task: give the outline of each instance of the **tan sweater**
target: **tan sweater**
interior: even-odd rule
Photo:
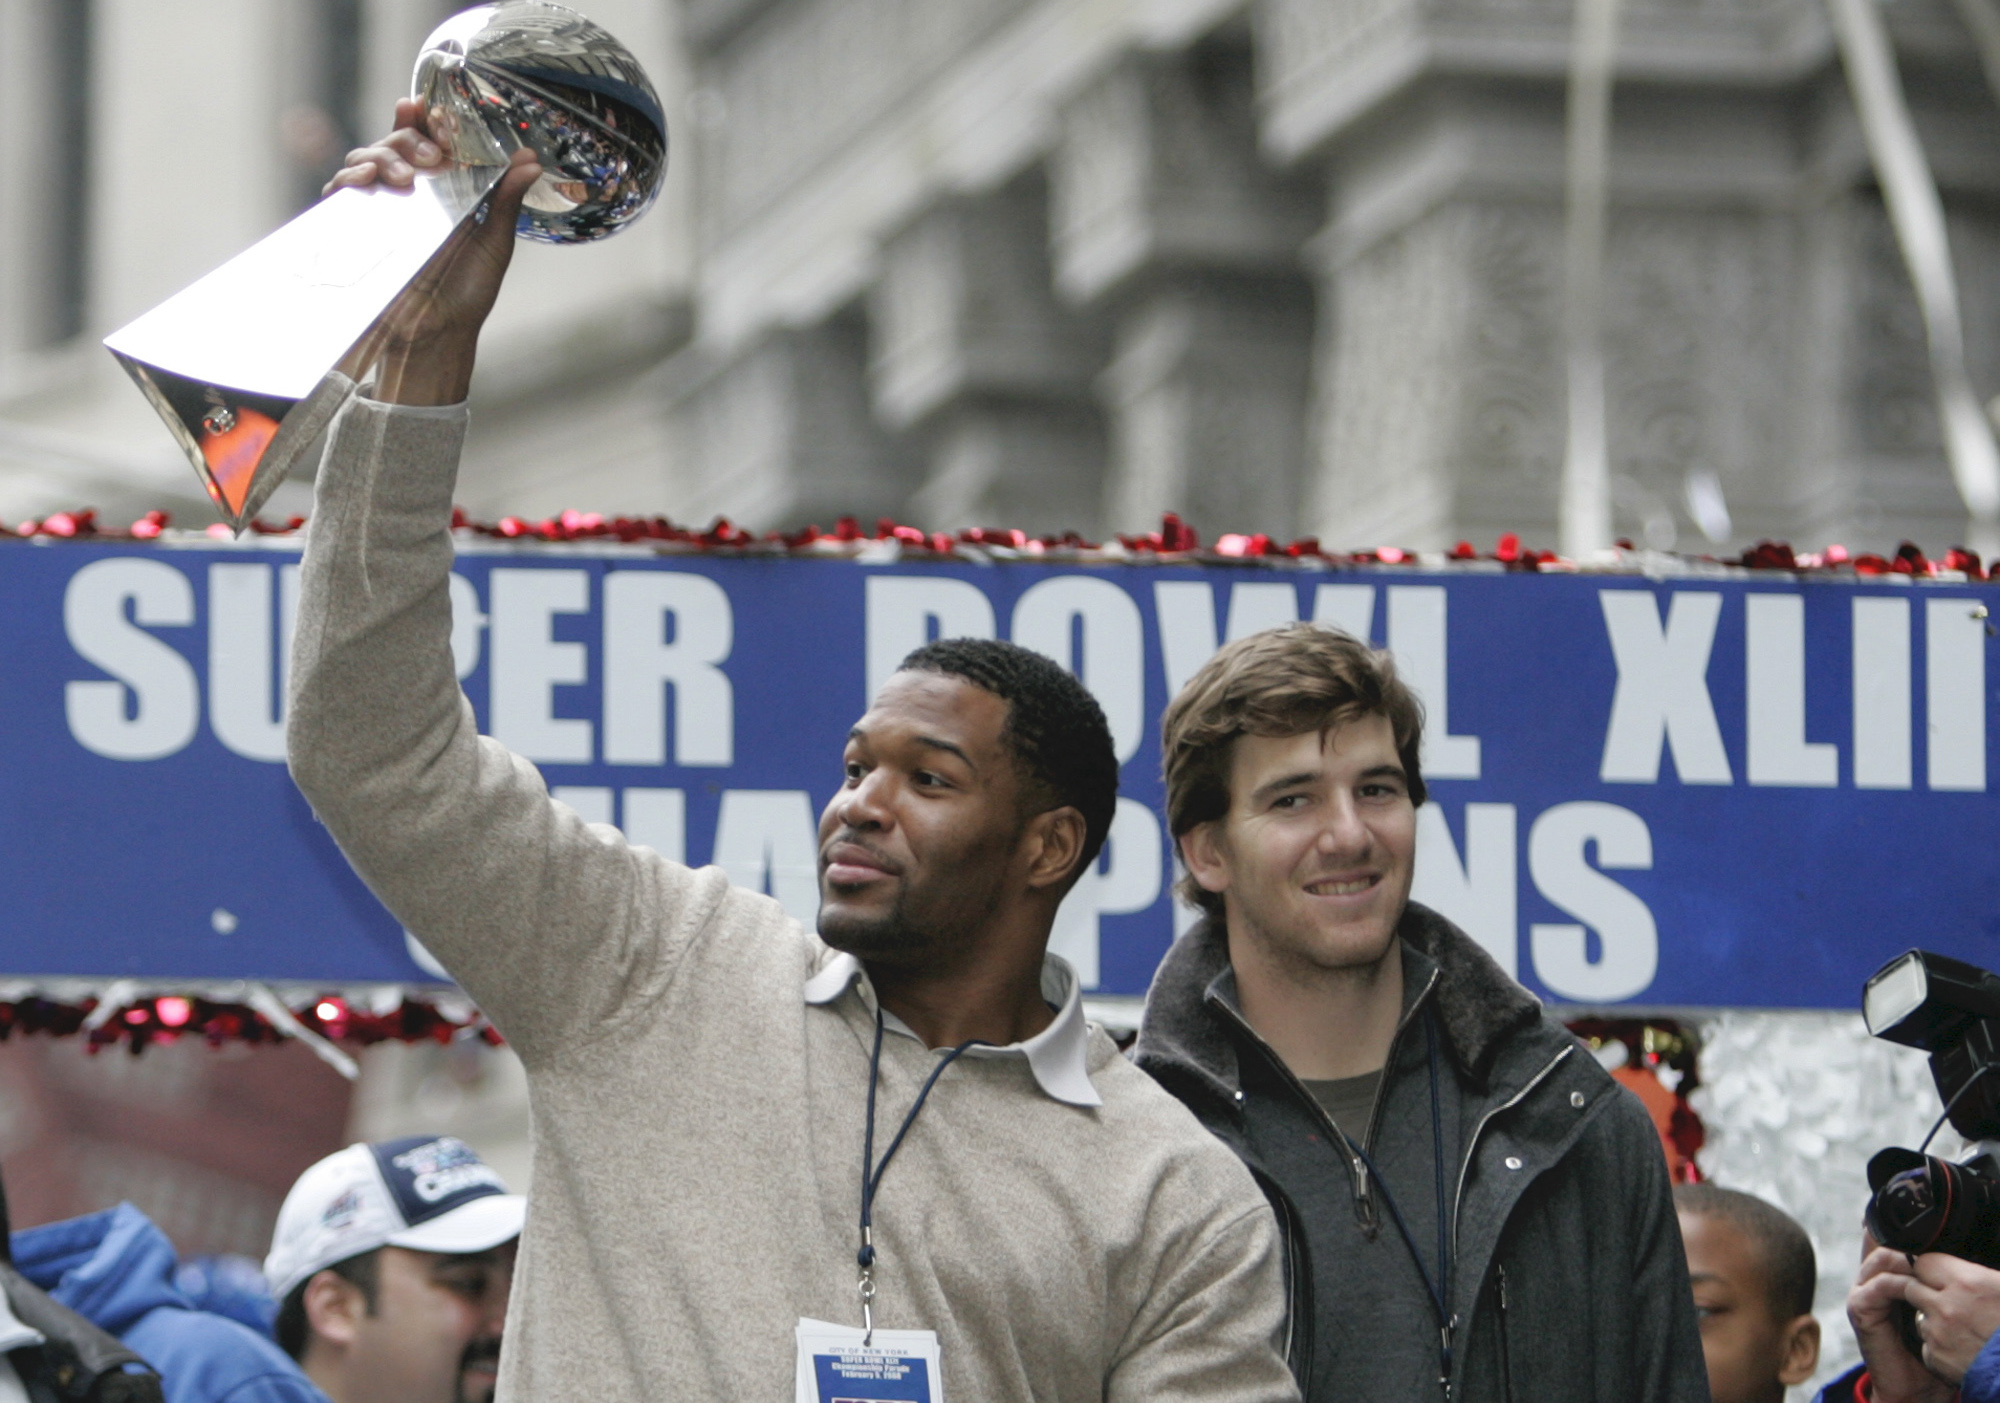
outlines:
[[[535,1135],[533,1196],[507,1326],[500,1397],[515,1400],[789,1400],[800,1316],[859,1325],[855,1264],[862,1132],[874,1004],[865,980],[823,1006],[805,1002],[802,985],[831,953],[771,900],[662,858],[551,800],[536,767],[478,733],[449,654],[450,511],[464,411],[410,411],[358,401],[343,414],[320,474],[295,645],[289,750],[296,780],[359,873],[489,1014],[528,1068]],[[1259,1190],[1237,1159],[1092,1027],[1087,1064],[1102,1107],[1067,1106],[1042,1092],[1022,1058],[961,1059],[946,1071],[884,1181],[876,1206],[878,1326],[937,1331],[945,1396],[957,1403],[1045,1400],[1287,1400],[1297,1397],[1278,1350],[1283,1310],[1275,1225]],[[878,1155],[938,1054],[894,1035],[884,1045]]]

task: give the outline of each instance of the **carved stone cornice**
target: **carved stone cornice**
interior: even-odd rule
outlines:
[[[1264,148],[1273,160],[1286,166],[1319,154],[1426,80],[1482,78],[1562,86],[1567,75],[1573,7],[1568,0],[1340,0],[1263,0],[1256,10]],[[1617,75],[1620,84],[1683,85],[1700,90],[1779,88],[1807,80],[1832,61],[1834,43],[1818,0],[1629,0],[1621,17]],[[1968,39],[1944,0],[1913,0],[1895,8],[1892,24],[1900,51],[1932,60],[1973,65]]]
[[[1048,263],[1046,202],[1039,182],[1024,178],[997,194],[943,200],[887,242],[869,303],[874,355],[871,373],[876,411],[888,426],[908,429],[963,396],[1000,396],[1082,401],[1105,355],[1102,329],[1055,300]]]
[[[1219,37],[1182,52],[1131,51],[1065,103],[1051,162],[1052,245],[1057,286],[1071,300],[1085,304],[1111,295],[1143,274],[1182,270],[1287,271],[1297,269],[1299,247],[1319,220],[1319,196],[1305,182],[1283,178],[1267,168],[1259,155],[1250,49],[1246,43]]]

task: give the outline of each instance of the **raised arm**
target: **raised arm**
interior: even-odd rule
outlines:
[[[1110,1403],[1294,1403],[1299,1392],[1284,1359],[1282,1336],[1286,1325],[1277,1229],[1267,1206],[1259,1201],[1252,1210],[1195,1236],[1169,1261],[1108,1380],[1105,1398]]]
[[[288,747],[293,776],[359,873],[396,916],[436,954],[528,1061],[616,1029],[619,1013],[669,976],[728,888],[719,873],[696,874],[637,849],[551,800],[535,767],[479,734],[450,655],[451,506],[476,339],[511,258],[515,215],[539,168],[520,157],[495,191],[488,219],[459,232],[387,315],[350,368],[378,364],[376,398],[354,400],[338,420],[317,484],[294,647]],[[337,183],[409,183],[413,167],[438,160],[411,107],[398,107],[403,128],[380,146],[357,152]]]
[[[425,407],[461,404],[468,394],[480,331],[495,302],[514,252],[514,226],[524,197],[542,170],[526,149],[514,152],[511,165],[491,194],[486,219],[460,228],[343,362],[342,369],[357,379],[372,365],[377,371],[374,399],[382,403]],[[396,129],[379,142],[350,152],[342,169],[330,180],[323,193],[380,185],[407,190],[420,170],[442,166],[446,155],[429,136],[421,103],[406,98],[395,105]]]

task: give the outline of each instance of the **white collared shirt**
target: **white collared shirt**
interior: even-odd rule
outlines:
[[[1072,967],[1058,955],[1045,955],[1041,976],[1041,995],[1058,1010],[1051,1024],[1033,1037],[1003,1046],[977,1044],[962,1054],[967,1057],[1025,1057],[1040,1089],[1052,1099],[1074,1106],[1099,1107],[1104,1103],[1087,1075],[1089,1033],[1082,1009],[1080,984]],[[878,1006],[871,981],[860,961],[850,953],[838,952],[802,986],[806,1004],[828,1005],[853,986],[872,1015]],[[882,1009],[885,1029],[916,1040],[917,1036],[895,1013]]]

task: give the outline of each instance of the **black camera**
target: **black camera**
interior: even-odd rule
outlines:
[[[1875,1241],[1912,1255],[1938,1251],[2000,1270],[2000,1073],[2000,975],[1948,957],[1913,949],[1888,963],[1867,981],[1863,994],[1864,1019],[1871,1034],[1928,1052],[1933,1078],[1945,1107],[1943,1117],[1976,1151],[1959,1164],[1924,1153],[1930,1138],[1917,1150],[1887,1148],[1873,1156],[1867,1170],[1872,1193],[1864,1218]]]

